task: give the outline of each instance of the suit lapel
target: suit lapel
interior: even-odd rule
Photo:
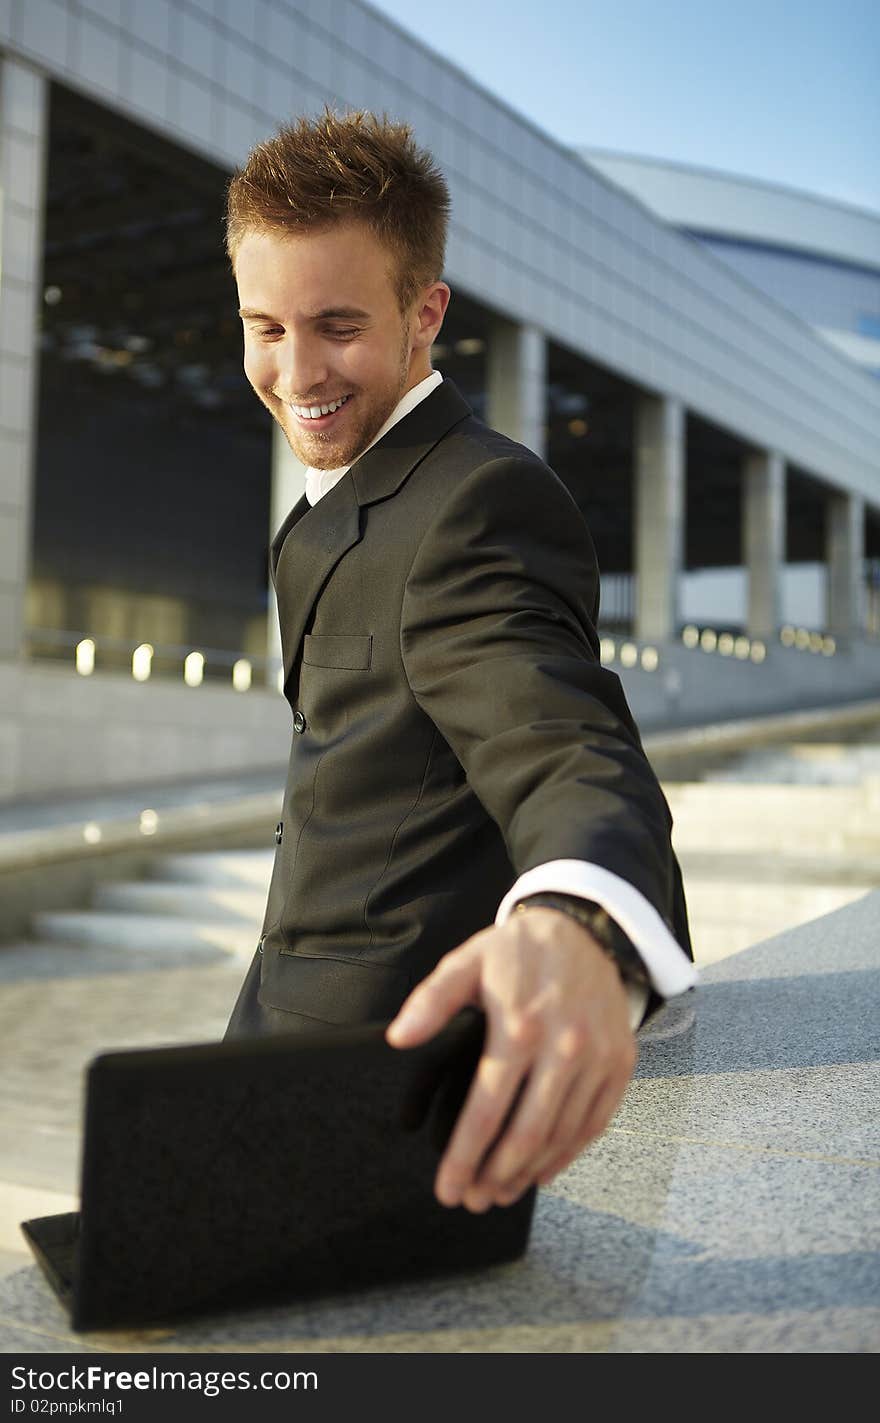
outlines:
[[[278,562],[281,551],[288,533],[309,510],[310,506],[307,497],[304,493],[287,515],[271,542],[269,564],[272,583],[275,587]]]
[[[350,474],[356,489],[359,504],[363,506],[393,495],[413,470],[448,431],[473,411],[450,380],[446,379],[351,466]]]
[[[291,673],[300,649],[306,624],[323,586],[338,561],[360,538],[360,511],[352,482],[346,475],[313,506],[306,505],[297,518],[293,519],[303,500],[291,512],[289,530],[281,529],[275,581],[281,632],[285,685]]]
[[[330,574],[343,555],[362,537],[362,507],[394,494],[413,470],[452,426],[472,413],[453,383],[446,380],[351,466],[349,472],[312,507],[304,495],[292,509],[271,542],[270,567],[278,599],[286,684],[296,661],[311,612]]]

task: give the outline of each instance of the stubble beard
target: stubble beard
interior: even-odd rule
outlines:
[[[276,419],[294,456],[305,466],[320,470],[329,470],[351,465],[372,441],[398,404],[407,387],[411,355],[405,331],[401,341],[396,385],[356,412],[356,406],[351,415],[359,414],[354,428],[348,432],[344,439],[335,437],[331,432],[316,431],[308,438],[299,429],[291,430],[276,415]],[[363,392],[354,390],[355,401],[363,401]]]

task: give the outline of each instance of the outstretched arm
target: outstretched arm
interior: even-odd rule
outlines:
[[[673,955],[686,962],[671,936],[676,876],[668,807],[644,754],[617,677],[599,665],[595,627],[598,581],[594,551],[579,511],[558,478],[538,461],[508,457],[489,462],[470,474],[449,497],[424,538],[408,578],[401,627],[401,651],[413,694],[457,754],[477,795],[504,835],[511,861],[520,877],[552,862],[579,861],[622,883],[659,923]],[[437,1176],[438,1197],[478,1210],[558,1171],[607,1125],[634,1067],[635,1051],[626,991],[617,968],[587,929],[556,909],[532,908],[482,931],[448,954],[407,1000],[388,1039],[402,1048],[431,1036],[464,1003],[478,1004],[487,1014],[487,1042],[473,1084]]]

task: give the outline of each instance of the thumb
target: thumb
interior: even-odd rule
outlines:
[[[416,1046],[433,1036],[462,1008],[470,1004],[479,1005],[480,958],[478,953],[461,948],[448,953],[436,967],[410,994],[386,1031],[386,1040],[394,1047]]]

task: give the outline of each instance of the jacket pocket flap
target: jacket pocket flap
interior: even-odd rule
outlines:
[[[408,971],[385,964],[353,962],[349,960],[287,953],[283,954],[272,953],[263,957],[259,1000],[263,1005],[293,1012],[337,1025],[352,1025],[394,1017],[409,992],[410,978]]]
[[[369,670],[371,665],[372,635],[350,636],[322,635],[311,635],[307,634],[304,639],[302,660],[304,664],[333,668],[352,670]]]

